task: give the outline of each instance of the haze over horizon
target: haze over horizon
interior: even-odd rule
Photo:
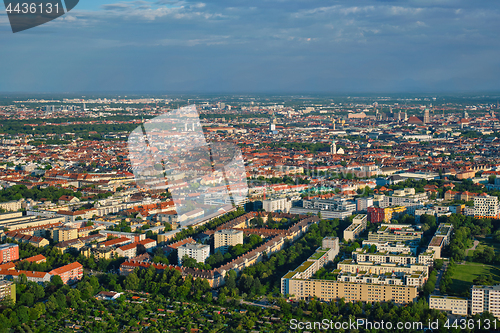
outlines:
[[[124,1],[118,2],[89,0],[83,1],[68,14],[48,24],[15,34],[11,32],[5,10],[0,13],[0,42],[8,51],[0,54],[3,65],[0,92],[132,92],[161,91],[176,93],[362,93],[406,92],[425,93],[500,91],[499,41],[500,13],[497,2],[490,0],[473,3],[466,1],[359,1],[355,6],[346,1],[264,1],[214,1],[205,3],[193,1]]]

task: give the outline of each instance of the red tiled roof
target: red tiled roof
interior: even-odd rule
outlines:
[[[49,272],[50,274],[55,275],[59,275],[72,270],[82,268],[83,270],[83,265],[78,262],[73,262],[73,263],[60,267]]]

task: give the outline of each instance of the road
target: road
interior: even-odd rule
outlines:
[[[275,305],[269,305],[264,303],[266,302],[257,302],[257,303],[245,301],[244,300],[240,300],[241,305],[242,304],[256,306],[260,307],[273,309],[278,310],[280,309],[280,307]]]
[[[474,238],[474,242],[472,247],[466,250],[466,253],[465,254],[467,258],[469,254],[469,251],[472,251],[470,250],[474,251],[477,247],[479,243],[479,241],[475,239]]]
[[[448,263],[447,261],[444,261],[442,268],[437,273],[437,278],[435,286],[435,288],[432,294],[435,295],[440,295],[439,285],[441,280],[444,273],[447,269]]]

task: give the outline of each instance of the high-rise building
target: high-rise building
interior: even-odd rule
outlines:
[[[424,114],[423,123],[426,124],[430,122],[430,118],[429,109],[425,109],[424,112]]]
[[[219,251],[223,254],[225,254],[230,246],[234,246],[239,244],[243,244],[244,235],[243,231],[234,229],[222,229],[224,230],[219,230],[214,233],[214,251]]]

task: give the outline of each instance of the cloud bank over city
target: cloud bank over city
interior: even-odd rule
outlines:
[[[280,1],[276,0],[238,1],[107,1],[83,1],[68,14],[48,24],[12,35],[5,12],[0,15],[0,41],[4,51],[0,55],[3,65],[0,91],[6,92],[151,91],[176,92],[320,92],[336,93],[377,92],[429,92],[498,91],[500,87],[499,43],[497,33],[500,29],[500,10],[496,1],[477,2],[461,1],[359,1],[354,4],[349,1]]]

